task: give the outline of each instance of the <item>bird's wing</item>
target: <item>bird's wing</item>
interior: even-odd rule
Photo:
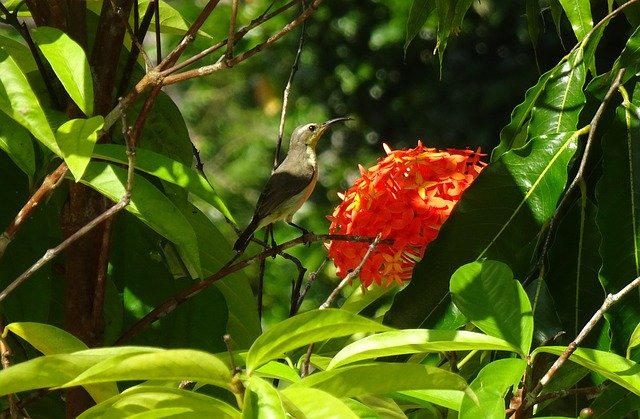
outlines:
[[[300,193],[312,182],[313,178],[308,176],[295,175],[290,172],[280,172],[276,171],[272,175],[265,186],[258,200],[254,217],[260,219],[265,217],[270,214],[284,202],[288,199],[294,197]]]

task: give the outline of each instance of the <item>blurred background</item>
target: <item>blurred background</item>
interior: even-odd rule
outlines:
[[[576,42],[566,19],[556,28],[548,9],[540,14],[540,34],[534,46],[529,35],[524,3],[505,0],[474,1],[458,35],[450,38],[441,64],[435,54],[435,22],[429,21],[405,50],[405,33],[411,0],[346,0],[324,2],[306,25],[305,40],[298,70],[291,88],[282,153],[286,152],[290,133],[298,124],[323,121],[338,116],[352,116],[356,121],[334,127],[318,145],[320,172],[318,185],[310,200],[297,214],[294,221],[316,233],[326,233],[329,225],[326,217],[338,202],[337,193],[346,190],[358,175],[358,163],[369,168],[383,155],[382,143],[388,143],[392,148],[413,147],[420,138],[427,147],[481,148],[487,154],[498,143],[501,128],[509,122],[511,110],[523,100],[526,89],[534,84],[541,73],[554,66]],[[207,175],[242,227],[248,223],[261,189],[269,175],[273,164],[283,93],[295,56],[300,34],[299,30],[235,68],[173,86],[168,90],[185,117],[193,142],[199,150]],[[297,273],[292,263],[279,259],[268,260],[264,301],[266,322],[287,317],[291,282]],[[216,40],[224,38],[228,30],[229,2],[222,2],[202,29]],[[338,282],[329,263],[315,284],[307,306],[317,306]],[[321,244],[292,250],[311,272],[319,267],[326,254]],[[279,16],[247,37],[237,48],[242,50],[260,42],[288,22]],[[239,27],[266,10],[269,1],[240,1]],[[171,5],[193,20],[204,2],[172,1]],[[299,232],[281,223],[274,231],[278,242],[295,237]],[[191,49],[198,52],[214,42],[201,35]],[[218,56],[205,58],[205,63],[214,63]],[[176,43],[176,39],[166,39],[168,46]],[[230,246],[235,237],[229,228]],[[294,10],[284,13],[290,19]]]

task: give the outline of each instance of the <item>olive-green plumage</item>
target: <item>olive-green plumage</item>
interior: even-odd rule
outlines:
[[[292,223],[292,218],[296,211],[304,204],[311,194],[317,181],[318,168],[315,150],[317,142],[324,133],[332,124],[350,119],[351,118],[336,118],[320,124],[312,123],[299,126],[294,131],[291,137],[288,153],[283,161],[272,174],[265,186],[258,200],[252,220],[234,244],[234,250],[241,252],[246,248],[254,232],[268,225],[281,220]]]

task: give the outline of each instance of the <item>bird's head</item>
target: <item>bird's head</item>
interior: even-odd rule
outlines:
[[[353,119],[348,117],[341,117],[332,119],[323,123],[311,123],[302,125],[296,128],[292,134],[290,147],[292,148],[305,146],[314,149],[318,141],[327,129],[332,125],[338,122],[341,122]]]

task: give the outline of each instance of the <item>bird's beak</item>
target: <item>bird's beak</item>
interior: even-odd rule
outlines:
[[[325,122],[321,124],[323,128],[329,127],[330,126],[336,123],[345,121],[349,120],[353,120],[353,118],[349,117],[341,117],[339,118],[335,118]]]

